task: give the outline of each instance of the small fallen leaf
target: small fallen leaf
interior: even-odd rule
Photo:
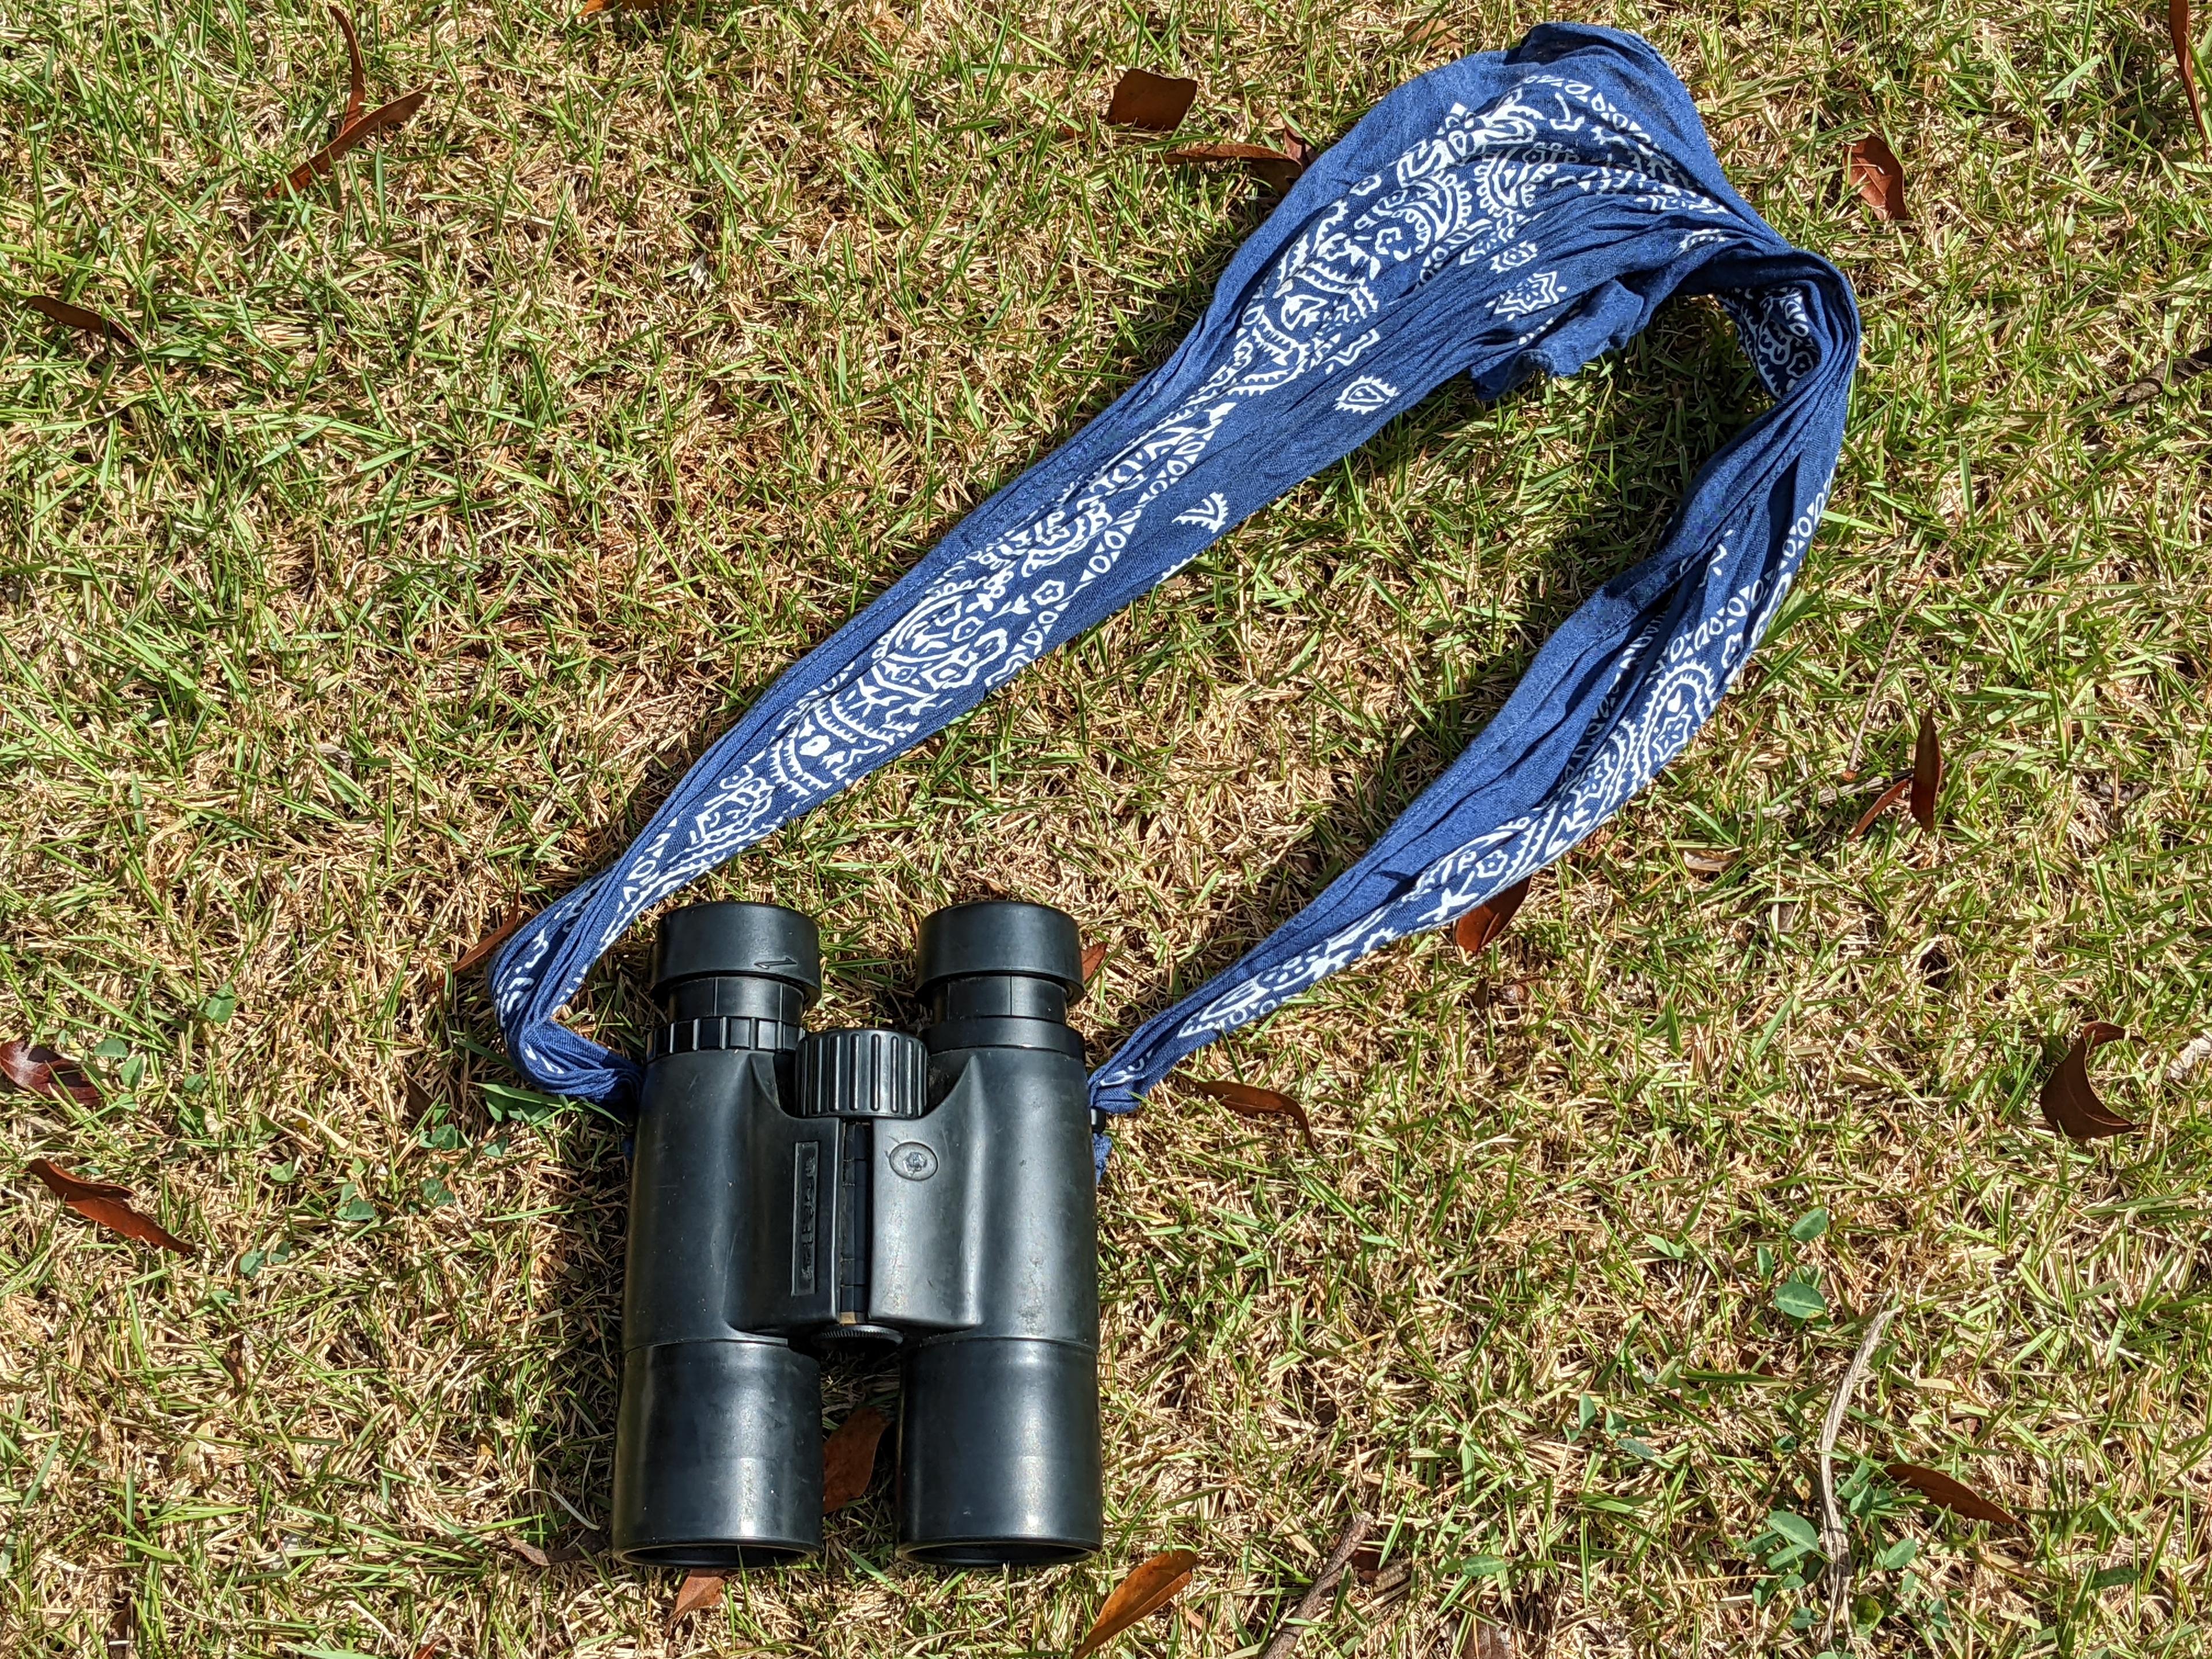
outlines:
[[[1913,785],[1913,776],[1908,775],[1896,780],[1885,788],[1854,825],[1848,838],[1856,840],[1862,837],[1881,814],[1905,798]]]
[[[864,1405],[849,1414],[823,1443],[823,1512],[830,1514],[861,1496],[872,1480],[879,1441],[888,1424],[882,1413]]]
[[[713,1605],[720,1600],[726,1580],[726,1573],[694,1571],[687,1574],[679,1589],[666,1620],[667,1631],[672,1636],[678,1623],[692,1613]]]
[[[109,337],[130,349],[137,349],[137,341],[125,327],[99,313],[60,300],[41,295],[27,296],[25,304],[50,319],[88,334]]]
[[[127,1201],[130,1189],[110,1183],[82,1180],[42,1158],[30,1162],[28,1172],[39,1177],[68,1207],[99,1224],[137,1241],[188,1255],[193,1254],[192,1247],[180,1241],[150,1218],[134,1210]]]
[[[2110,400],[2114,407],[2127,408],[2147,402],[2169,389],[2184,386],[2203,374],[2212,372],[2212,346],[2206,346],[2185,356],[2168,359],[2153,375],[2123,385]]]
[[[2085,1023],[2071,1048],[2045,1080],[2039,1097],[2042,1111],[2051,1127],[2078,1141],[2133,1132],[2142,1126],[2112,1114],[2096,1095],[2087,1073],[2087,1059],[2097,1048],[2127,1036],[2123,1028],[2100,1020]]]
[[[442,1103],[412,1077],[403,1078],[403,1092],[405,1103],[405,1126],[410,1128],[417,1127],[427,1117],[440,1108]]]
[[[586,0],[578,13],[580,17],[611,11],[635,11],[654,10],[667,3],[669,0]]]
[[[1462,1659],[1516,1659],[1517,1650],[1510,1630],[1478,1617],[1469,1630],[1462,1650]]]
[[[1158,1553],[1135,1569],[1109,1597],[1087,1634],[1075,1650],[1072,1659],[1084,1659],[1145,1617],[1165,1606],[1188,1584],[1199,1557],[1193,1551],[1177,1550]]]
[[[1163,159],[1172,163],[1188,164],[1217,161],[1242,161],[1249,173],[1279,192],[1286,190],[1303,173],[1303,164],[1295,155],[1267,146],[1232,143],[1188,145],[1166,152]]]
[[[350,16],[341,7],[332,4],[328,7],[343,37],[349,56],[349,94],[347,105],[337,129],[337,134],[343,134],[360,118],[366,100],[366,76],[358,37]]]
[[[1086,986],[1096,974],[1105,958],[1109,947],[1103,942],[1094,942],[1084,947],[1081,955],[1080,975]]]
[[[1915,746],[1914,768],[1910,780],[1909,803],[1911,812],[1925,833],[1935,832],[1937,803],[1946,769],[1933,715],[1923,712],[1920,720]]]
[[[492,932],[478,940],[455,963],[453,971],[456,975],[465,975],[485,965],[497,951],[535,913],[516,908],[510,909],[507,916]]]
[[[0,1076],[19,1089],[58,1099],[69,1098],[87,1108],[99,1107],[104,1100],[101,1092],[77,1063],[46,1047],[14,1040],[0,1045]]]
[[[331,143],[304,162],[267,192],[270,198],[299,192],[315,179],[328,175],[339,160],[366,138],[382,130],[399,127],[419,110],[428,95],[427,85],[371,111],[342,131]]]
[[[2190,0],[2168,0],[2169,33],[2177,60],[2177,65],[2192,118],[2207,149],[2212,149],[2212,130],[2208,130],[2197,82],[2191,42],[2192,33]]]
[[[1408,46],[1419,50],[1457,50],[1449,27],[1439,16],[1416,20],[1406,25],[1402,36]]]
[[[1179,125],[1194,102],[1200,85],[1195,80],[1159,76],[1134,67],[1126,72],[1112,94],[1107,116],[1109,124],[1170,133]]]
[[[2003,1508],[1976,1493],[1954,1479],[1937,1470],[1906,1462],[1888,1463],[1886,1472],[1891,1480],[1918,1492],[1936,1504],[1967,1517],[2018,1530],[2024,1528],[2021,1521]]]
[[[1210,143],[1178,147],[1165,152],[1162,159],[1171,162],[1182,163],[1232,160],[1290,160],[1285,153],[1267,146],[1238,143]]]
[[[1363,1585],[1374,1586],[1385,1578],[1393,1583],[1406,1574],[1407,1563],[1394,1562],[1386,1572],[1383,1564],[1382,1547],[1375,1545],[1366,1545],[1355,1551],[1347,1560],[1346,1567]]]
[[[432,1637],[422,1643],[414,1652],[412,1659],[435,1659],[444,1650],[445,1645],[443,1638]]]
[[[1279,1092],[1226,1080],[1183,1079],[1196,1091],[1219,1101],[1240,1115],[1255,1119],[1286,1115],[1295,1121],[1309,1148],[1315,1144],[1310,1122],[1302,1106],[1293,1097]]]
[[[1524,878],[1522,881],[1492,895],[1489,898],[1459,917],[1454,927],[1454,938],[1458,946],[1469,954],[1480,954],[1498,939],[1528,896],[1532,878]]]
[[[1685,866],[1693,874],[1712,876],[1724,872],[1734,861],[1735,855],[1732,851],[1724,848],[1686,849],[1682,855]]]
[[[1847,181],[1881,219],[1904,222],[1909,220],[1905,195],[1905,178],[1900,162],[1879,132],[1872,132],[1848,147],[1846,173]]]
[[[544,1568],[589,1559],[605,1551],[608,1545],[607,1534],[595,1528],[580,1534],[577,1538],[547,1549],[511,1534],[506,1540],[519,1554],[536,1566]]]

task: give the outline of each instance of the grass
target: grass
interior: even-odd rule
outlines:
[[[539,3],[363,12],[372,103],[428,82],[425,112],[296,203],[257,196],[326,136],[343,61],[319,7],[21,0],[0,24],[0,228],[9,287],[104,307],[149,343],[144,360],[99,352],[24,309],[0,313],[0,1029],[93,1057],[103,1109],[13,1094],[0,1127],[0,1629],[12,1654],[94,1652],[131,1607],[138,1656],[270,1654],[1013,1653],[1065,1650],[1128,1565],[1178,1545],[1201,1555],[1182,1609],[1124,1638],[1130,1652],[1251,1655],[1357,1503],[1387,1523],[1402,1588],[1348,1590],[1301,1654],[1443,1655],[1479,1616],[1532,1654],[1815,1652],[1820,1602],[1769,1516],[1816,1516],[1810,1443],[1868,1315],[1901,1304],[1840,1441],[1858,1548],[1862,1653],[2173,1656],[2212,1652],[2207,1078],[2166,1066],[2207,1021],[2207,378],[2116,411],[2112,394],[2212,335],[2212,186],[2156,17],[2078,0],[1597,9],[1651,36],[1692,86],[1729,173],[1778,229],[1844,265],[1866,313],[1865,361],[1829,524],[1748,684],[1608,836],[1551,873],[1488,957],[1430,937],[1388,951],[1207,1057],[1206,1071],[1297,1091],[1318,1148],[1170,1085],[1123,1136],[1103,1197],[1109,1547],[1091,1565],[1007,1579],[896,1565],[883,1488],[834,1520],[820,1564],[747,1581],[665,1638],[670,1582],[595,1560],[537,1570],[505,1540],[554,1543],[605,1517],[623,1208],[618,1133],[516,1093],[481,988],[444,969],[507,906],[555,895],[622,845],[693,756],[792,658],[1169,349],[1266,204],[1243,181],[1164,167],[1093,114],[1127,63],[1200,76],[1189,137],[1264,138],[1281,115],[1323,142],[1443,49],[1407,41],[1413,6],[701,7],[581,21]],[[1015,892],[1062,905],[1111,951],[1083,1017],[1102,1046],[1241,952],[1352,859],[1479,726],[1576,599],[1648,546],[1690,472],[1759,403],[1718,312],[1685,301],[1617,358],[1487,407],[1450,388],[945,735],[701,885],[822,916],[834,1019],[884,1018],[921,914],[949,898]],[[2077,1149],[2042,1127],[2038,1081],[2087,1017],[2135,1031],[2094,1073],[2140,1135]],[[15,1171],[36,1155],[119,1182],[204,1255],[176,1262],[94,1232]],[[1849,841],[1867,786],[1906,765],[1919,712],[1936,714],[1954,763],[1936,856],[1901,817]],[[1838,191],[1843,145],[1874,125],[1905,159],[1916,222],[1887,227]],[[1946,1468],[2027,1519],[2012,1536],[1915,1504],[1878,1473],[1893,1458]],[[636,1043],[642,927],[584,994],[579,1024]],[[1445,18],[1464,49],[1510,45],[1542,11],[1476,3]],[[883,1373],[837,1376],[828,1416],[891,1392]],[[1800,1321],[1774,1304],[1789,1279],[1816,1283],[1827,1311]]]

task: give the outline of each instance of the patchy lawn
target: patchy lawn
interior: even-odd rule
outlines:
[[[894,1562],[886,1480],[831,1521],[819,1563],[745,1580],[666,1638],[671,1578],[523,1557],[605,1519],[623,1218],[621,1132],[521,1087],[460,950],[605,861],[734,711],[976,503],[1166,355],[1271,198],[1232,173],[1174,168],[1097,115],[1130,63],[1201,79],[1182,139],[1334,138],[1391,86],[1454,51],[1511,45],[1541,9],[1382,6],[705,7],[585,18],[540,3],[363,10],[370,102],[428,84],[423,111],[292,202],[263,193],[331,134],[345,60],[320,6],[21,0],[0,22],[0,194],[9,289],[98,306],[146,347],[107,351],[10,302],[0,336],[0,1029],[86,1060],[104,1104],[10,1094],[0,1119],[0,1626],[11,1652],[89,1653],[136,1611],[135,1654],[891,1654],[1064,1651],[1132,1563],[1176,1546],[1201,1558],[1180,1607],[1121,1638],[1131,1653],[1254,1654],[1356,1504],[1379,1516],[1411,1575],[1347,1589],[1301,1654],[1451,1654],[1480,1616],[1528,1655],[1816,1651],[1812,1443],[1869,1315],[1899,1303],[1838,1443],[1857,1554],[1861,1652],[2148,1656],[2208,1651],[2209,1079],[2176,1060],[2206,1022],[2210,377],[2162,373],[2212,338],[2212,185],[2156,9],[2069,3],[1596,8],[1650,36],[1692,88],[1729,174],[1777,228],[1850,273],[1866,320],[1864,364],[1827,527],[1747,681],[1676,768],[1552,874],[1484,957],[1433,936],[1384,951],[1201,1063],[1304,1102],[1318,1145],[1170,1085],[1124,1134],[1103,1194],[1109,1549],[1076,1569],[950,1577]],[[1678,301],[1626,353],[1490,407],[1449,388],[953,729],[699,886],[821,916],[834,1020],[895,1017],[917,919],[947,899],[1006,893],[1059,903],[1109,951],[1082,1018],[1103,1048],[1295,911],[1457,751],[1577,599],[1650,545],[1689,475],[1761,401],[1717,308]],[[2039,1081],[2088,1018],[2130,1029],[2091,1069],[2135,1134],[2075,1146],[2044,1126]],[[181,1260],[94,1231],[20,1171],[38,1156],[118,1183],[200,1254]],[[1931,713],[1953,763],[1933,841],[1899,814],[1849,835]],[[1887,225],[1841,188],[1844,146],[1875,127],[1903,159],[1914,221]],[[2024,1519],[2016,1534],[1931,1510],[1880,1473],[1894,1459],[1944,1469]],[[584,993],[578,1024],[639,1043],[642,927]],[[891,1398],[893,1374],[841,1371],[826,1415]]]

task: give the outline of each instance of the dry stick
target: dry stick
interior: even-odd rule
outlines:
[[[1287,1659],[1300,1640],[1307,1624],[1315,1619],[1334,1590],[1350,1559],[1365,1539],[1372,1525],[1371,1516],[1356,1511],[1326,1559],[1320,1572],[1261,1656],[1261,1659]]]
[[[1832,1461],[1835,1443],[1850,1401],[1889,1322],[1899,1310],[1893,1292],[1890,1300],[1872,1319],[1829,1407],[1819,1443],[1819,1477],[1823,1510],[1819,1543],[1828,1561],[1829,1601],[1820,1640],[1825,1648],[1839,1606],[1847,1600],[1853,1572],[1850,1543],[1835,1498]]]

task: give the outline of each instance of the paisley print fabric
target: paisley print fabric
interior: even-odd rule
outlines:
[[[568,1030],[556,1017],[596,960],[647,908],[970,709],[995,686],[1168,576],[1234,524],[1350,450],[1455,374],[1492,396],[1537,374],[1565,374],[1636,334],[1672,294],[1714,294],[1775,402],[1701,470],[1658,552],[1601,588],[1549,641],[1503,710],[1358,863],[1218,981],[1146,1022],[1092,1079],[1095,1104],[1127,1111],[1182,1057],[1395,938],[1444,924],[1565,852],[1649,781],[1698,730],[1771,621],[1815,530],[1839,447],[1858,334],[1850,289],[1832,265],[1783,241],[1726,183],[1681,84],[1640,39],[1599,28],[1540,27],[1511,52],[1474,56],[1401,86],[1314,164],[1229,264],[1205,319],[1170,357],[1065,446],[983,504],[862,613],[790,669],[692,769],[622,859],[526,925],[494,963],[494,997],[515,1062],[544,1088],[619,1104],[635,1085],[635,1066]]]

